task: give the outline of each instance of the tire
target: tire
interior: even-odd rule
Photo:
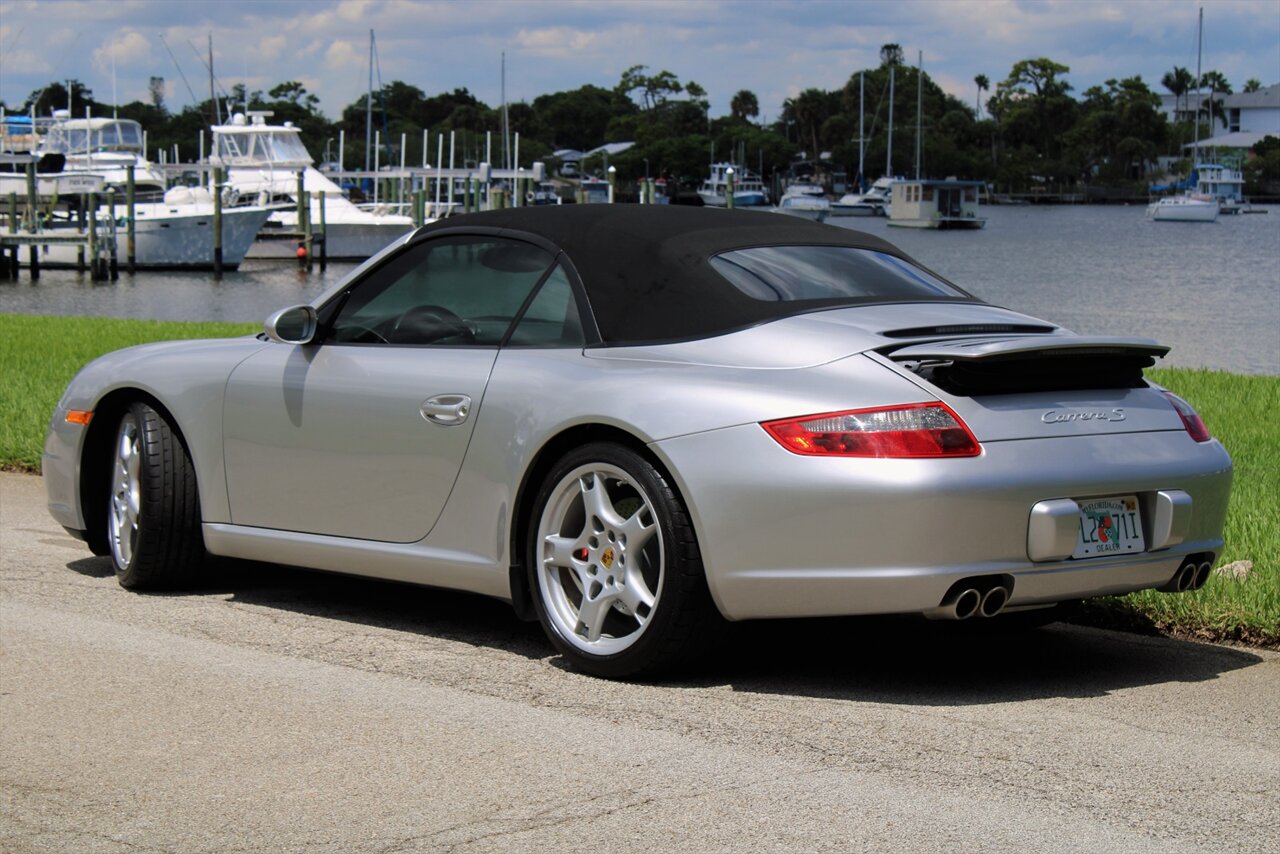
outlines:
[[[176,431],[159,413],[142,402],[135,402],[123,413],[110,454],[110,489],[106,517],[107,541],[119,584],[130,590],[172,589],[192,582],[203,563],[205,553],[200,527],[200,513],[195,471],[186,448]]]
[[[534,503],[527,558],[531,592],[538,618],[552,643],[574,667],[590,674],[609,678],[648,677],[691,663],[707,647],[723,621],[711,601],[692,524],[680,498],[650,461],[629,448],[611,443],[594,443],[575,450],[560,460],[546,478]]]

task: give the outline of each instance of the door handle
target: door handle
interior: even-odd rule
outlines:
[[[433,397],[423,402],[420,409],[421,416],[429,422],[446,426],[453,426],[463,423],[470,414],[471,398],[463,394],[441,394]]]

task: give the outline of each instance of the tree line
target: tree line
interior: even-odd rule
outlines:
[[[757,95],[745,89],[732,96],[729,115],[711,118],[707,91],[696,82],[638,64],[626,70],[612,89],[591,84],[505,106],[507,128],[520,135],[519,166],[549,159],[557,149],[589,150],[607,142],[635,141],[634,147],[610,160],[621,181],[664,175],[692,185],[705,178],[710,160],[732,160],[765,176],[784,175],[800,161],[847,173],[851,182],[857,178],[860,146],[868,184],[890,167],[898,175],[915,175],[918,150],[920,176],[982,179],[1003,191],[1077,188],[1086,185],[1143,192],[1159,157],[1182,158],[1199,122],[1200,138],[1208,138],[1211,125],[1227,126],[1221,99],[1233,89],[1221,72],[1208,71],[1199,82],[1208,95],[1199,106],[1189,104],[1195,76],[1176,66],[1160,83],[1184,106],[1171,123],[1162,115],[1160,96],[1138,76],[1108,80],[1075,96],[1067,66],[1044,57],[1018,61],[993,88],[986,74],[976,75],[973,104],[944,92],[925,72],[905,63],[900,45],[883,45],[878,67],[854,71],[841,89],[809,88],[784,101],[776,115],[763,117]],[[236,87],[174,113],[164,105],[164,79],[153,77],[150,98],[114,108],[94,100],[92,92],[78,81],[54,82],[7,111],[43,115],[69,105],[73,116],[111,114],[138,120],[148,132],[151,152],[179,150],[180,160],[195,160],[200,130],[243,108],[272,111],[272,122],[293,122],[315,159],[337,159],[339,132],[344,133],[346,168],[363,168],[369,95],[363,95],[331,120],[320,111],[318,98],[297,81],[286,81],[265,92]],[[396,80],[372,92],[373,127],[380,137],[379,164],[399,164],[403,137],[407,164],[436,163],[438,134],[454,134],[459,165],[502,159],[503,106],[485,104],[464,87],[430,96],[412,84]],[[1280,180],[1280,146],[1267,144],[1245,166],[1250,183]],[[585,172],[604,173],[603,156],[583,164]],[[1250,79],[1242,91],[1255,91],[1262,83]],[[889,152],[890,109],[894,125]]]

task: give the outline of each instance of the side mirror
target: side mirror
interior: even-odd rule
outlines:
[[[264,332],[270,340],[280,343],[291,344],[309,344],[316,334],[318,323],[315,307],[308,305],[301,305],[282,309],[271,315],[264,323]]]

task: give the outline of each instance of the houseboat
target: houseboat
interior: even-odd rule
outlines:
[[[970,181],[948,178],[944,180],[917,179],[900,180],[893,182],[888,218],[889,226],[937,229],[978,229],[985,226],[986,218],[978,215],[978,194],[983,185],[982,181]]]

